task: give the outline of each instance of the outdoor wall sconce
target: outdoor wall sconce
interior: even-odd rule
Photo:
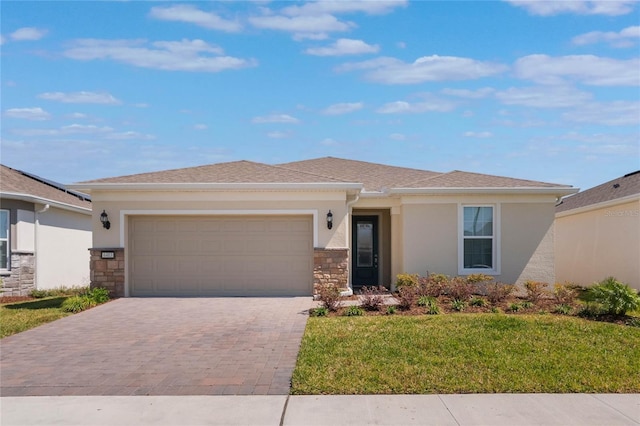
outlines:
[[[327,227],[328,229],[332,229],[333,221],[333,215],[330,209],[326,216],[327,222]]]
[[[104,209],[100,216],[100,220],[104,228],[108,230],[108,228],[109,230],[111,225],[109,219],[108,220],[108,215]]]

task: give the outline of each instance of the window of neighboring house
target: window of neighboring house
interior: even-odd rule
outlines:
[[[0,270],[9,270],[9,233],[10,227],[9,216],[9,210],[0,210]]]
[[[470,273],[491,273],[495,274],[499,273],[498,269],[496,227],[496,208],[493,206],[462,206],[462,234],[460,244],[460,249],[461,253],[459,269],[461,274]]]

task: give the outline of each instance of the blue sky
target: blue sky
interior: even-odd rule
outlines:
[[[65,183],[120,175],[245,159],[272,164],[326,156],[333,156],[443,172],[461,170],[574,185],[585,189],[640,168],[640,6],[637,1],[377,1],[346,2],[165,2],[1,1],[1,163]]]

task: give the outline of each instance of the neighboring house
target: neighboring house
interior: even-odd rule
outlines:
[[[559,282],[568,281],[583,285],[588,285],[612,276],[640,291],[640,170],[563,199],[556,209],[556,275]]]
[[[578,191],[569,186],[457,171],[441,173],[329,157],[276,165],[242,161],[104,179],[76,184],[70,187],[91,194],[94,207],[92,261],[92,285],[107,287],[117,296],[265,295],[270,296],[311,295],[319,284],[334,283],[345,289],[374,285],[393,286],[397,273],[491,274],[501,282],[516,283],[531,279],[554,282],[553,226],[555,206],[561,197]],[[101,227],[99,217],[103,212],[111,227]]]
[[[2,281],[0,295],[25,295],[34,289],[49,289],[64,286],[69,287],[89,284],[89,249],[91,245],[91,203],[89,197],[66,189],[61,185],[15,169],[0,165],[0,277]]]

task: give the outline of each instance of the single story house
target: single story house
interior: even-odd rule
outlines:
[[[88,250],[91,246],[91,204],[89,196],[66,189],[62,185],[0,164],[0,278],[2,282],[0,295],[27,295],[31,290],[88,285],[90,276]]]
[[[273,296],[312,295],[316,286],[330,282],[350,291],[365,285],[393,287],[398,273],[490,274],[501,282],[516,283],[531,279],[554,282],[554,207],[561,197],[578,191],[570,186],[457,171],[442,173],[329,157],[274,165],[241,161],[95,180],[70,186],[91,194],[94,207],[91,285],[107,287],[117,296],[149,296],[250,295]]]
[[[556,275],[559,282],[568,281],[583,285],[590,285],[607,277],[612,276],[640,291],[640,171],[636,171],[563,199],[556,209]]]

